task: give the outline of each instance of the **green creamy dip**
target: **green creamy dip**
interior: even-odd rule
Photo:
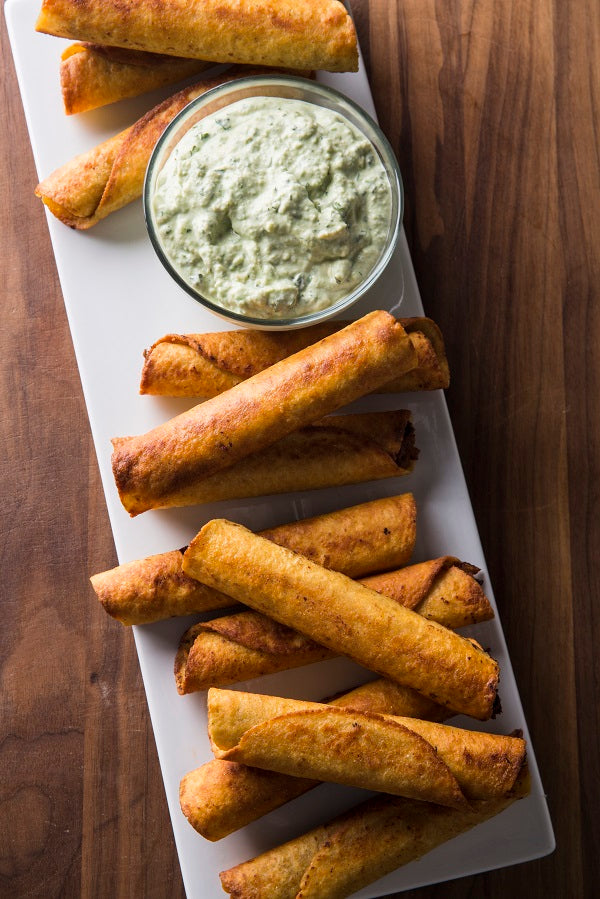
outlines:
[[[159,173],[152,201],[159,239],[170,262],[188,284],[226,310],[266,319],[294,317],[327,308],[353,291],[371,272],[386,244],[391,218],[391,192],[386,172],[371,142],[341,115],[300,100],[263,97],[242,99],[196,123],[182,138]]]

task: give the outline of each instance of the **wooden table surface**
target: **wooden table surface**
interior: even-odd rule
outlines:
[[[352,0],[381,124],[398,154],[406,186],[405,225],[426,312],[442,326],[454,377],[447,396],[455,432],[555,828],[558,849],[546,859],[416,892],[421,897],[592,896],[599,882],[600,778],[598,693],[600,500],[600,163],[600,7],[597,0],[564,3],[547,0]],[[36,897],[179,897],[183,891],[132,634],[106,617],[87,585],[88,575],[117,563],[43,208],[33,194],[36,178],[6,31],[3,24],[0,182],[2,318],[2,626],[0,630],[0,895]]]

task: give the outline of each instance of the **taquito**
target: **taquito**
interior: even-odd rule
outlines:
[[[510,794],[525,762],[526,744],[522,738],[477,732],[407,717],[384,715],[326,704],[212,688],[208,694],[208,732],[215,757],[289,775],[360,787],[454,807],[465,806],[468,800],[500,798]]]
[[[271,333],[262,331],[244,330],[181,335],[173,334],[166,335],[145,351],[139,393],[152,395],[202,397],[208,398],[219,394],[262,370],[345,326],[348,322],[332,321],[296,330]],[[406,357],[407,369],[390,382],[378,388],[378,392],[397,392],[446,388],[449,384],[449,370],[442,336],[436,324],[428,318],[399,319],[406,332],[414,352]]]
[[[332,657],[336,654],[293,630],[255,611],[244,611],[195,624],[184,633],[175,658],[174,671],[178,692],[183,695],[294,668]],[[476,568],[451,557],[445,557],[362,579],[361,583],[397,601],[427,618],[452,628],[491,619],[494,613],[481,587],[473,577]]]
[[[190,487],[253,454],[373,390],[392,379],[397,371],[405,367],[404,359],[412,350],[403,327],[387,312],[376,310],[329,336],[258,373],[249,379],[140,436],[115,440],[112,461],[113,473],[122,503],[132,516],[152,508],[189,503],[186,497]]]
[[[231,0],[163,0],[159,3],[143,1],[125,5],[118,0],[44,0],[36,25],[36,31],[78,40],[225,63],[244,63],[300,69],[321,69],[333,71],[356,71],[358,67],[357,41],[353,22],[342,3],[337,0]]]
[[[416,505],[411,493],[374,500],[306,519],[295,521],[262,531],[260,536],[297,552],[328,568],[341,571],[354,577],[407,564],[413,552],[416,538]],[[129,562],[91,577],[92,586],[107,613],[126,625],[144,624],[176,616],[225,608],[234,604],[234,599],[187,576],[182,569],[183,550],[175,550]]]
[[[241,68],[232,68],[223,74],[187,87],[153,108],[133,125],[113,137],[71,160],[51,174],[36,187],[35,193],[56,217],[71,227],[80,230],[88,229],[110,214],[141,196],[146,170],[151,153],[159,137],[176,114],[193,99],[218,85],[256,72]]]
[[[257,857],[221,873],[222,888],[234,899],[304,899],[343,899],[398,868],[420,858],[436,847],[496,815],[530,791],[528,772],[524,769],[511,796],[499,799],[478,801],[459,809],[390,796],[377,797],[285,844],[268,851]]]
[[[223,520],[213,520],[204,526],[184,553],[183,568],[186,574],[222,591],[279,622],[295,629],[337,653],[348,656],[376,673],[408,686],[455,711],[485,720],[494,713],[497,701],[498,664],[474,642],[464,638],[339,573],[329,571],[301,556],[275,545],[237,524]]]
[[[123,99],[137,96],[198,74],[211,66],[210,62],[79,42],[70,45],[62,52],[60,67],[60,80],[65,114],[71,115],[101,107]]]
[[[221,839],[318,785],[318,781],[289,776],[247,766],[237,762],[214,759],[185,775],[180,784],[180,806],[191,824],[204,838],[214,841]],[[329,704],[362,711],[441,721],[449,714],[444,708],[422,697],[410,689],[382,679],[365,684],[336,698],[328,700]]]

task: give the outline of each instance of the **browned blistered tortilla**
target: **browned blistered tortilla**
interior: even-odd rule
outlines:
[[[473,576],[477,571],[476,567],[448,556],[405,567],[397,571],[370,576],[362,581],[369,588],[392,598],[407,608],[414,610],[424,617],[450,628],[455,629],[489,620],[495,615],[480,585]]]
[[[85,112],[127,98],[136,96],[196,75],[210,67],[212,63],[197,60],[79,42],[66,47],[61,57],[60,78],[65,114],[70,115]]]
[[[262,370],[345,326],[347,322],[333,321],[297,330],[271,333],[262,331],[244,330],[182,335],[170,334],[158,341],[144,353],[144,362],[140,384],[140,394],[171,396],[213,397]],[[414,350],[412,357],[407,354],[406,361],[407,369],[389,383],[378,388],[378,392],[396,392],[445,388],[449,386],[449,371],[442,337],[438,328],[429,318],[399,319]]]
[[[223,889],[234,899],[318,899],[344,899],[396,869],[418,859],[436,847],[494,816],[530,792],[528,772],[524,769],[512,795],[504,798],[474,802],[464,808],[454,809],[403,798],[384,796],[369,800],[327,824],[322,825],[291,841],[220,874]]]
[[[174,671],[178,693],[183,694],[205,690],[212,686],[219,687],[317,662],[336,655],[312,640],[258,612],[244,611],[195,624],[183,634],[175,659]],[[475,568],[450,557],[445,557],[362,579],[362,583],[414,610],[425,617],[452,628],[491,619],[494,613],[481,587],[468,571]]]
[[[86,152],[74,158],[48,176],[37,186],[35,193],[55,216],[71,227],[81,230],[88,229],[108,215],[141,196],[146,169],[154,146],[164,130],[177,113],[193,99],[215,86],[254,73],[242,68],[233,68],[220,76],[206,80],[185,88],[152,109],[132,126]]]
[[[215,757],[289,775],[335,782],[459,807],[468,801],[509,796],[525,762],[526,744],[521,737],[481,733],[411,718],[363,712],[351,708],[213,688],[208,692],[208,731]]]
[[[309,518],[284,524],[262,531],[262,536],[302,554],[325,567],[341,571],[353,577],[406,564],[412,555],[416,537],[416,505],[411,493],[382,498]],[[113,569],[91,576],[92,586],[108,614],[127,625],[150,623],[170,617],[225,608],[233,604],[235,600],[183,574],[182,565],[183,550],[176,550],[121,564]]]
[[[339,0],[235,0],[162,0],[158,3],[147,0],[125,4],[120,0],[44,0],[36,25],[37,31],[77,40],[226,63],[230,62],[300,69],[321,69],[333,71],[356,71],[358,67],[357,41],[352,19]]]
[[[182,810],[192,826],[205,838],[213,841],[219,840],[318,785],[317,781],[288,776],[220,759],[214,759],[185,775],[180,784],[180,802]],[[440,721],[447,717],[448,712],[408,688],[380,679],[363,685],[328,702],[333,705],[362,711]]]
[[[245,381],[140,436],[115,440],[112,461],[113,473],[122,503],[132,516],[153,508],[190,503],[189,490],[209,477],[270,446],[282,438],[316,421],[392,379],[397,371],[405,368],[404,358],[413,351],[403,328],[388,312],[375,311],[329,336],[262,371]],[[272,492],[265,487],[259,493]]]
[[[223,520],[213,520],[204,526],[184,553],[183,568],[188,575],[222,591],[279,622],[295,629],[337,653],[348,656],[376,673],[412,687],[424,695],[454,710],[486,721],[496,710],[499,665],[476,644],[437,624],[339,573],[329,571],[286,549],[275,545],[237,524]]]

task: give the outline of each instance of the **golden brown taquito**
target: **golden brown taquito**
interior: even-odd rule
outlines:
[[[331,705],[258,694],[211,688],[208,694],[208,732],[215,757],[289,775],[334,782],[459,807],[469,800],[499,798],[510,794],[525,761],[526,745],[522,738],[477,732],[412,718],[384,715]]]
[[[379,499],[261,531],[263,537],[297,552],[328,568],[341,571],[354,577],[407,564],[413,552],[416,538],[416,507],[413,494],[407,494]],[[98,597],[108,614],[127,625],[145,624],[171,617],[225,608],[234,604],[234,600],[186,575],[182,569],[183,550],[174,550],[120,565],[113,569],[92,576],[91,583]]]
[[[498,814],[516,800],[526,796],[530,789],[528,773],[524,770],[511,796],[499,799],[474,802],[461,809],[454,809],[412,800],[388,796],[377,797],[287,843],[268,851],[257,857],[221,873],[222,888],[234,899],[330,899],[343,899],[398,868],[420,858],[436,847]]]
[[[214,841],[219,840],[318,785],[317,781],[288,776],[247,766],[237,762],[214,759],[185,775],[180,784],[180,802],[182,810],[192,826],[205,838]],[[363,711],[441,721],[448,715],[448,711],[407,688],[379,678],[327,702],[333,705]]]
[[[171,396],[210,397],[215,396],[279,361],[345,326],[347,322],[328,322],[297,330],[271,333],[260,331],[244,330],[183,335],[171,334],[162,338],[145,351],[140,386],[140,394]],[[449,370],[441,333],[435,323],[425,318],[399,319],[415,352],[406,356],[407,369],[389,383],[378,388],[378,392],[396,392],[445,388],[449,386]]]
[[[226,63],[231,62],[291,68],[320,69],[335,71],[356,71],[358,67],[357,41],[353,23],[343,4],[335,0],[249,0],[163,0],[159,3],[144,0],[124,6],[120,0],[44,0],[36,25],[36,31],[78,40]]]
[[[196,406],[143,435],[114,441],[112,461],[113,473],[122,503],[132,516],[152,508],[180,504],[190,487],[249,456],[267,448],[282,438],[316,421],[392,379],[397,371],[405,368],[404,358],[413,351],[403,328],[388,312],[375,311],[259,373],[222,394]]]
[[[184,694],[207,689],[212,686],[224,686],[257,677],[294,668],[333,657],[334,653],[288,627],[280,624],[258,612],[245,611],[195,624],[184,633],[175,658],[174,671],[178,693]],[[469,572],[477,569],[452,557],[445,557],[362,579],[361,583],[397,601],[427,618],[452,628],[491,619],[494,613],[481,587]]]
[[[186,574],[222,591],[279,622],[295,629],[337,653],[348,656],[376,673],[408,686],[455,711],[486,721],[496,710],[499,665],[474,642],[464,638],[339,573],[329,571],[299,555],[273,544],[239,525],[220,519],[207,523],[192,542],[184,555],[183,568]]]
[[[71,115],[101,107],[123,99],[137,96],[198,74],[211,66],[210,62],[93,44],[78,42],[67,47],[61,55],[60,78],[65,114]]]
[[[152,151],[159,137],[176,114],[193,99],[219,84],[254,73],[242,68],[233,68],[221,75],[186,87],[152,109],[133,125],[113,137],[71,160],[44,179],[36,188],[35,193],[55,216],[69,226],[79,230],[88,229],[107,216],[141,196],[146,169]]]

